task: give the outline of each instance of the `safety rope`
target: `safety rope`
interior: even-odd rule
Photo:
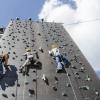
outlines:
[[[67,75],[69,81],[73,92],[75,99],[76,100],[78,100],[77,97],[74,87],[71,80],[69,76]],[[67,69],[66,72],[68,72]]]

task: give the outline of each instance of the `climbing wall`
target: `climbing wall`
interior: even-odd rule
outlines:
[[[94,71],[90,65],[77,46],[73,41],[69,35],[65,30],[61,24],[57,23],[37,22],[33,22],[30,18],[29,20],[25,20],[23,21],[18,18],[15,20],[11,20],[5,31],[3,36],[0,41],[0,55],[4,52],[8,52],[10,57],[9,60],[9,70],[5,70],[5,68],[3,68],[4,75],[0,81],[0,100],[100,100],[100,94],[99,96],[100,90],[100,82],[97,77]],[[58,73],[56,73],[56,64],[54,60],[49,54],[48,52],[51,48],[51,44],[56,44],[59,48],[64,57],[69,60],[69,65],[65,66],[64,70]],[[22,55],[26,52],[25,49],[30,48],[31,48],[32,52],[36,52],[38,54],[34,58],[39,62],[37,67],[31,66],[30,70],[29,71],[29,76],[19,73],[19,69],[21,65],[25,62],[25,57]],[[47,80],[47,82],[46,83],[43,79],[42,80],[43,76],[45,76]],[[40,50],[41,47],[44,50]]]
[[[0,28],[0,38],[1,38],[4,32],[5,28]]]

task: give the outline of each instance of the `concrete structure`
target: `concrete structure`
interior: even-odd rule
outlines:
[[[3,73],[5,73],[4,77],[0,80],[0,100],[100,100],[100,94],[99,96],[100,90],[100,82],[97,77],[94,71],[79,49],[75,43],[73,41],[69,35],[65,30],[62,25],[58,23],[38,22],[33,22],[31,19],[27,20],[23,20],[17,19],[10,21],[10,22],[5,31],[3,36],[0,41],[0,54],[2,54],[2,52],[8,52],[10,56],[9,61],[10,66],[8,70]],[[26,58],[22,55],[27,51],[24,50],[30,47],[34,53],[35,50],[38,54],[38,57],[36,58],[39,62],[37,67],[31,66],[30,70],[29,71],[29,76],[23,76],[19,71],[20,66],[24,63],[25,59]],[[56,44],[59,48],[61,52],[68,60],[70,64],[66,67],[65,67],[64,71],[60,72],[61,73],[56,73],[56,64],[54,60],[55,59],[52,59],[48,53],[48,50],[50,50],[52,44]],[[47,82],[43,81],[43,76],[47,80],[49,81]],[[39,51],[40,46],[43,50],[43,52]]]

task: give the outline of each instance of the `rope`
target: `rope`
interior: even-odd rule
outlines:
[[[100,19],[91,19],[93,20],[88,20],[80,21],[73,23],[66,24],[68,27],[68,25],[72,25],[84,23],[91,22],[100,21]]]
[[[76,94],[73,86],[71,80],[69,76],[67,75],[69,81],[73,92],[75,99],[76,100],[78,100]],[[67,71],[67,70],[66,69],[66,71]]]

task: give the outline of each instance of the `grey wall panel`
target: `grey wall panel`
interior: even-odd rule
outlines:
[[[5,99],[12,100],[99,100],[100,98],[99,94],[100,92],[100,82],[97,77],[93,69],[77,46],[69,35],[65,30],[62,25],[58,23],[38,22],[34,22],[31,20],[24,20],[26,21],[20,20],[14,20],[9,23],[9,24],[6,29],[3,36],[0,41],[0,54],[2,54],[2,51],[7,52],[9,52],[10,57],[9,60],[10,68],[9,66],[10,71],[4,71],[5,75],[0,81],[0,87],[1,85],[0,94],[0,100],[7,100]],[[20,66],[24,63],[25,59],[23,55],[28,47],[32,49],[33,53],[34,51],[38,52],[39,59],[37,59],[41,64],[40,68],[31,68],[29,72],[29,76],[23,76],[19,71]],[[56,44],[59,48],[62,54],[67,58],[70,63],[70,66],[60,73],[56,73],[56,64],[54,60],[55,59],[52,59],[48,53],[48,52],[51,48],[51,44]],[[44,73],[48,80],[48,84],[47,84],[41,79]],[[31,96],[29,94],[29,90],[33,90],[34,94]],[[39,51],[39,47],[43,48],[43,52]],[[10,83],[13,83],[11,87]],[[4,85],[5,89],[2,89]],[[92,80],[87,80],[89,78]]]

